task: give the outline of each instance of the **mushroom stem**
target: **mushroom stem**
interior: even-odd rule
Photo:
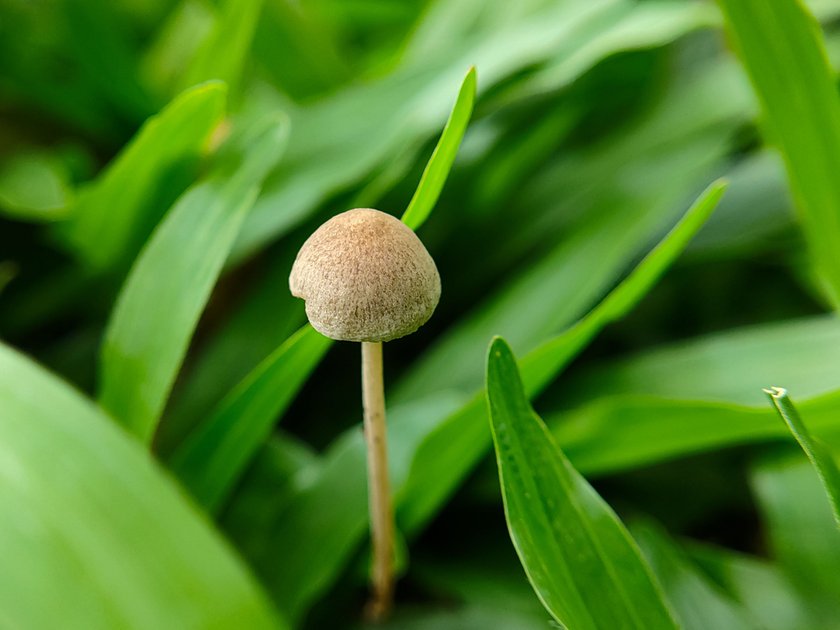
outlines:
[[[394,521],[388,473],[382,352],[382,342],[362,342],[362,378],[365,438],[367,442],[369,506],[373,556],[371,579],[372,592],[367,611],[370,618],[375,621],[384,619],[391,610],[394,586]]]

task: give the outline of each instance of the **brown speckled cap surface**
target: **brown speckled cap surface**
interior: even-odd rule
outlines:
[[[303,245],[297,256],[290,275],[290,288],[293,295],[304,299],[307,316],[315,329],[331,339],[353,341],[388,341],[413,333],[429,319],[437,305],[441,292],[440,278],[434,262],[422,243],[412,230],[393,216],[373,209],[354,209],[335,216],[317,229]]]

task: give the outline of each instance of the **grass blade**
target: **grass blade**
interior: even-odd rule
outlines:
[[[758,626],[743,607],[729,597],[695,566],[684,551],[669,537],[662,527],[652,522],[631,523],[630,530],[680,619],[682,630],[705,630],[712,628],[719,630],[750,630]]]
[[[646,466],[693,454],[758,442],[777,441],[787,435],[787,431],[773,411],[766,407],[756,407],[705,400],[660,398],[643,395],[622,395],[601,398],[576,409],[558,412],[545,417],[547,422],[577,468],[585,473],[604,475]],[[840,390],[807,400],[802,406],[814,426],[837,433],[839,429]]]
[[[232,92],[236,92],[262,9],[263,0],[227,0],[220,5],[214,26],[200,47],[185,74],[182,87],[187,88],[198,83],[212,79],[219,79],[229,85]]]
[[[687,547],[692,560],[716,583],[740,604],[756,622],[757,626],[766,630],[784,630],[813,627],[813,620],[807,620],[807,614],[800,602],[791,583],[777,566],[766,559],[743,554],[720,547],[693,542]]]
[[[63,234],[85,262],[94,269],[103,270],[126,262],[138,251],[160,217],[157,197],[166,178],[199,155],[210,133],[222,117],[227,89],[222,82],[210,82],[184,92],[157,115],[148,120],[137,135],[96,182],[81,190]]]
[[[658,585],[635,543],[616,515],[568,461],[542,422],[530,407],[512,351],[501,338],[495,338],[490,347],[487,370],[487,398],[508,527],[513,541],[532,586],[547,609],[564,626],[586,629],[621,627],[651,629],[677,627]]]
[[[814,467],[794,449],[785,449],[777,452],[770,452],[753,467],[750,481],[770,548],[771,556],[778,562],[797,590],[803,607],[813,621],[802,627],[827,628],[837,626],[837,603],[840,599],[840,583],[837,579],[837,568],[840,564],[840,531],[836,526],[830,505]]]
[[[840,179],[836,175],[840,168],[840,111],[834,73],[829,63],[819,25],[800,0],[718,0],[726,19],[726,25],[749,75],[763,108],[770,140],[780,148],[799,208],[805,234],[829,297],[836,308],[840,308]]]
[[[545,342],[522,358],[522,374],[529,396],[536,395],[583,349],[587,346],[603,327],[627,313],[645,295],[703,225],[719,202],[725,190],[725,184],[719,182],[710,186],[668,235],[637,267],[634,271],[583,319],[563,333]],[[407,499],[399,508],[405,527],[413,530],[431,517],[490,447],[483,425],[485,414],[482,394],[478,394],[465,406],[447,418],[443,419],[414,455],[406,495]]]
[[[287,121],[269,121],[262,129],[257,143],[246,155],[232,177],[227,164],[206,181],[190,189],[171,210],[137,260],[122,290],[108,325],[101,354],[101,371],[100,404],[131,432],[146,441],[151,439],[173,382],[184,356],[195,326],[225,261],[247,211],[256,199],[262,180],[280,156],[287,136]]]
[[[171,467],[197,500],[212,512],[216,512],[259,448],[270,434],[277,417],[289,404],[331,345],[331,341],[307,325],[292,336],[243,380],[216,408],[207,421],[201,424],[185,441],[172,458]]]
[[[0,343],[0,551],[6,565],[15,569],[0,574],[0,604],[5,625],[24,628],[142,628],[239,626],[275,629],[279,624],[252,578],[223,541],[147,454],[92,403],[23,356]]]
[[[725,181],[716,181],[707,188],[695,202],[683,218],[654,250],[636,267],[631,274],[590,313],[567,331],[530,352],[523,360],[523,376],[530,393],[542,389],[557,373],[559,366],[564,365],[588,343],[606,325],[622,317],[632,309],[642,296],[647,293],[705,223],[719,203],[727,187]]]
[[[831,453],[824,444],[812,436],[802,420],[795,406],[784,388],[774,387],[764,390],[773,405],[815,468],[823,485],[830,502],[836,523],[840,528],[840,472]]]
[[[418,229],[427,219],[438,199],[451,169],[472,114],[476,93],[476,69],[471,67],[463,80],[454,106],[447,121],[441,136],[424,171],[419,184],[401,220],[414,230]]]

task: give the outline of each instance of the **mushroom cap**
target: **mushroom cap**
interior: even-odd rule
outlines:
[[[338,340],[375,342],[392,340],[412,333],[429,319],[438,303],[441,289],[440,279],[435,263],[415,233],[395,217],[377,210],[364,208],[350,210],[335,216],[319,227],[301,247],[291,271],[289,282],[292,295],[305,299],[306,314],[313,327],[325,336]]]

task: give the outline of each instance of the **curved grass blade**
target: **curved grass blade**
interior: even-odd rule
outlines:
[[[686,547],[691,558],[714,582],[722,587],[756,621],[756,626],[765,630],[788,630],[792,628],[802,628],[815,627],[814,620],[809,620],[802,604],[792,585],[776,564],[765,559],[702,543],[692,541]]]
[[[798,592],[802,608],[813,621],[801,627],[830,628],[836,626],[840,596],[840,583],[837,579],[837,568],[840,564],[840,532],[834,520],[831,507],[815,469],[796,449],[786,448],[769,452],[754,465],[749,478],[768,543],[770,555],[777,561]]]
[[[829,62],[819,25],[800,0],[717,0],[723,11],[728,29],[757,93],[766,117],[770,141],[780,149],[799,208],[805,234],[829,297],[835,308],[840,308],[840,179],[836,175],[840,168],[840,108],[834,74]]]
[[[827,494],[831,505],[836,524],[840,527],[840,471],[831,453],[824,444],[812,436],[802,420],[795,406],[784,388],[774,387],[762,390],[767,394],[779,415],[786,424],[816,470]]]
[[[288,124],[284,119],[268,121],[255,144],[231,176],[229,164],[223,164],[217,173],[182,196],[155,232],[136,262],[121,292],[107,328],[100,361],[101,381],[99,402],[127,429],[145,441],[150,440],[199,318],[246,214],[256,198],[263,178],[279,158],[286,140]]]
[[[426,167],[416,190],[401,220],[414,230],[418,229],[427,219],[438,199],[451,169],[472,114],[476,93],[476,67],[471,67],[463,80],[455,103],[439,140]]]
[[[501,338],[495,338],[489,349],[487,369],[487,401],[508,527],[515,547],[531,584],[548,611],[564,626],[583,629],[613,628],[676,629],[677,625],[660,589],[634,541],[616,515],[568,461],[543,423],[530,406],[512,351]]]
[[[685,248],[690,240],[705,223],[721,199],[726,187],[724,182],[714,182],[700,197],[676,226],[614,290],[584,318],[563,333],[545,342],[525,356],[522,361],[522,375],[529,396],[536,395],[583,349],[587,346],[603,327],[627,314],[654,285],[659,278]],[[482,394],[478,394],[459,411],[444,419],[414,454],[406,501],[399,506],[400,516],[407,528],[418,527],[430,518],[489,448],[489,437],[483,427],[485,412]]]
[[[209,82],[182,93],[158,114],[147,121],[136,136],[98,180],[80,191],[68,222],[62,228],[62,233],[85,262],[94,269],[103,270],[117,263],[125,262],[139,249],[157,220],[156,197],[164,180],[173,171],[196,159],[211,132],[223,115],[227,87],[222,82]]]
[[[217,511],[253,456],[270,434],[277,417],[291,402],[294,396],[331,346],[331,341],[307,325],[293,335],[244,379],[217,407],[206,422],[202,423],[185,441],[172,458],[170,466],[197,500],[211,512]]]
[[[587,474],[603,475],[650,465],[688,455],[750,443],[778,441],[787,435],[787,431],[773,411],[766,407],[757,407],[703,400],[661,398],[644,395],[621,395],[601,398],[578,408],[545,416],[546,421],[576,467]],[[813,426],[837,434],[840,429],[840,390],[804,401],[802,406]]]
[[[212,29],[203,42],[185,73],[183,84],[184,88],[212,79],[223,80],[230,88],[232,93],[235,93],[240,80],[244,64],[251,45],[263,5],[263,0],[225,0],[219,9]]]
[[[127,437],[100,409],[28,359],[0,343],[0,550],[5,568],[0,577],[0,605],[5,625],[24,628],[130,628],[221,627],[282,628],[253,579],[222,539],[135,441]]]
[[[716,585],[693,564],[688,556],[660,525],[646,520],[630,524],[630,531],[662,587],[668,600],[677,612],[682,630],[753,630],[761,625],[749,615],[747,610]]]

